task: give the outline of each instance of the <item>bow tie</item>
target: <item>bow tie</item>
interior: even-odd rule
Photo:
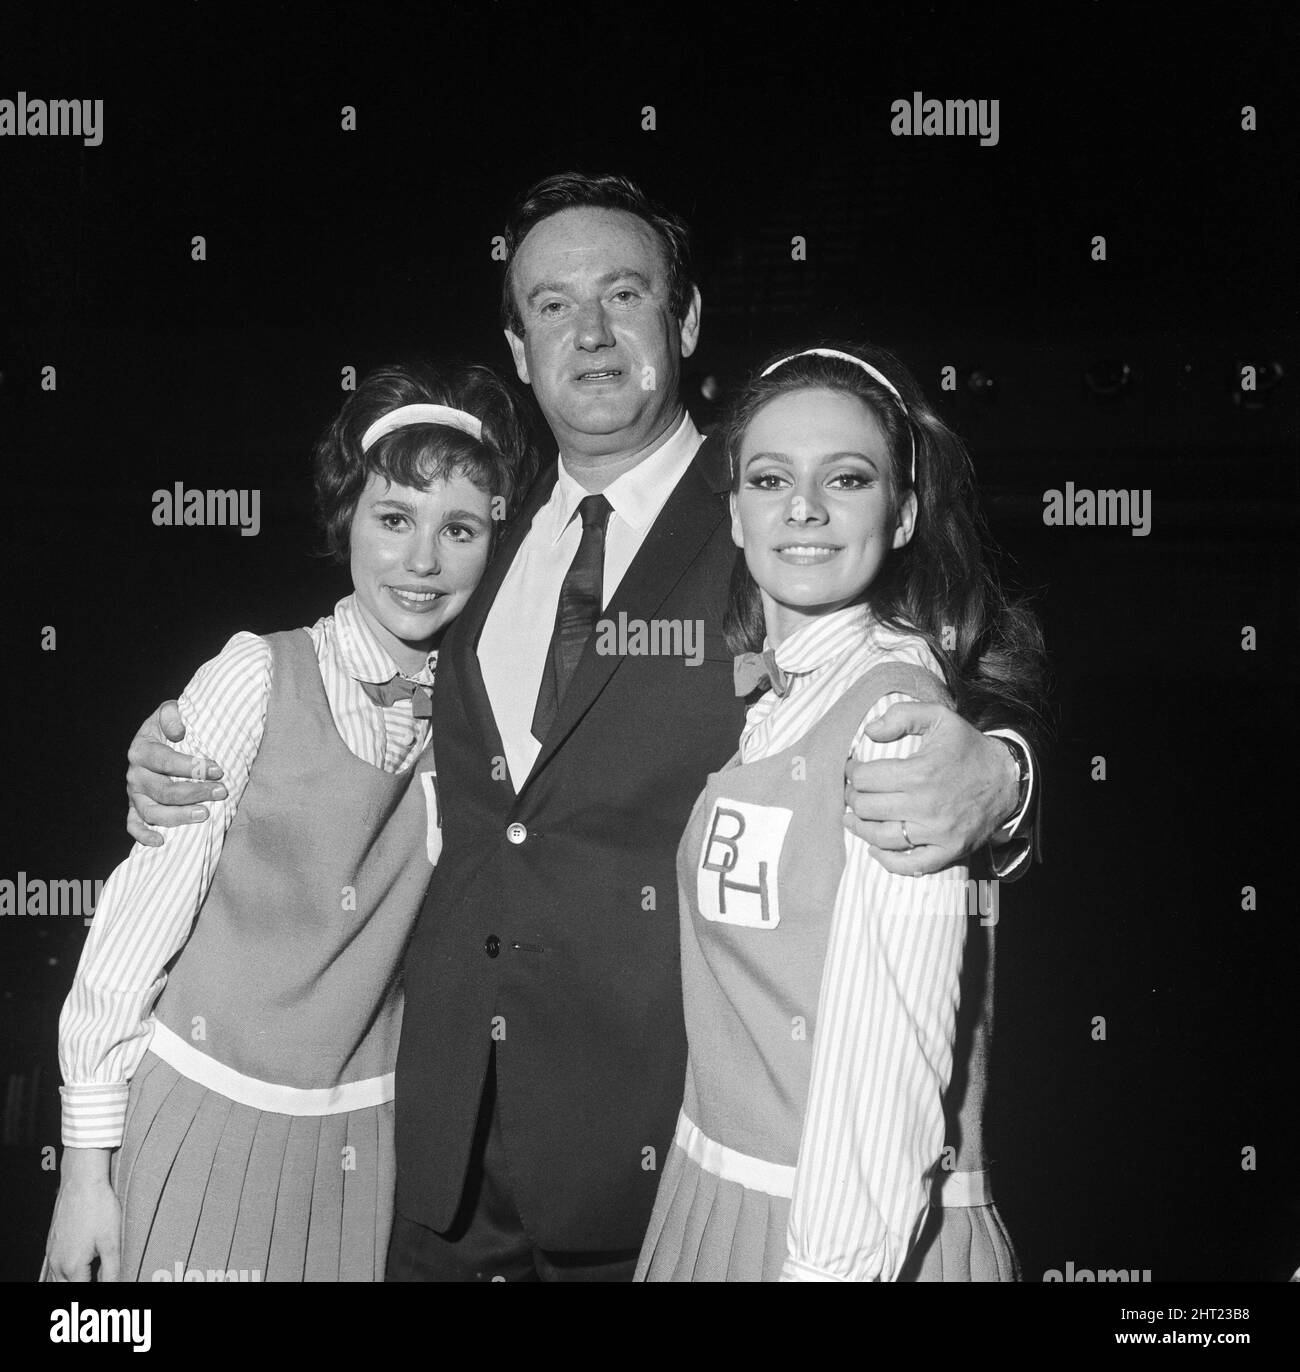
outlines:
[[[789,675],[776,664],[775,650],[770,648],[760,653],[749,652],[740,654],[735,657],[733,670],[734,674],[735,694],[739,697],[745,697],[761,687],[770,689],[779,697],[785,697],[789,688]]]
[[[431,686],[412,681],[397,674],[386,683],[360,683],[364,692],[376,704],[386,707],[393,705],[404,698],[411,701],[413,719],[426,719],[432,716]]]

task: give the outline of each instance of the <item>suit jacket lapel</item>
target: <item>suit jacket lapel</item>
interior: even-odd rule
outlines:
[[[719,441],[711,438],[704,443],[663,507],[601,617],[617,622],[620,613],[645,621],[651,619],[727,513],[725,501],[718,497],[728,488],[726,460]],[[593,633],[575,670],[555,718],[523,790],[536,778],[580,719],[587,712],[623,660],[620,655],[596,652],[597,635]]]

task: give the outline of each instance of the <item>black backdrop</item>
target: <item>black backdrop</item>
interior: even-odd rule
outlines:
[[[937,396],[941,366],[958,367],[962,386],[939,400],[974,452],[990,517],[1018,583],[1041,591],[1057,683],[1058,736],[1047,757],[1047,863],[1002,897],[994,1145],[1002,1206],[1033,1282],[1051,1268],[1150,1268],[1155,1280],[1283,1280],[1300,1262],[1295,1073],[1296,914],[1290,878],[1296,697],[1294,135],[1284,8],[1234,7],[1210,31],[1191,11],[1162,25],[1106,4],[1043,6],[1034,18],[931,7],[801,4],[740,10],[480,5],[127,9],[68,6],[4,25],[0,98],[103,99],[103,144],[55,138],[0,138],[0,448],[7,499],[5,787],[0,878],[97,879],[125,855],[123,753],[138,721],[236,631],[311,623],[347,586],[315,556],[305,488],[311,442],[341,401],[340,371],[427,351],[507,364],[495,316],[499,266],[489,253],[514,191],[564,167],[625,171],[691,217],[705,300],[703,344],[686,371],[688,398],[706,421],[705,378],[725,390],[773,346],[833,333],[892,345]],[[0,1277],[27,1281],[37,1270],[57,1177],[41,1165],[58,1139],[56,1020],[85,932],[81,920],[0,918],[0,1074],[5,1080]],[[261,532],[153,526],[151,494],[176,484],[261,490]],[[1000,141],[890,135],[890,102],[912,94],[1000,100]],[[1043,491],[1064,485],[1151,490],[1152,532],[1043,525]],[[1241,366],[1259,367],[1261,390],[1242,393]]]

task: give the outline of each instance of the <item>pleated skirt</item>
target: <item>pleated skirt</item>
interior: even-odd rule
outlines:
[[[196,1084],[149,1051],[132,1081],[123,1144],[114,1157],[112,1179],[123,1213],[121,1277],[123,1281],[190,1280],[274,1281],[382,1281],[391,1226],[395,1177],[392,1103],[325,1116],[295,1116],[260,1111]]]
[[[633,1280],[656,1282],[750,1282],[777,1281],[785,1258],[789,1200],[723,1179],[699,1166],[676,1142],[670,1148]]]
[[[670,1149],[634,1280],[656,1282],[777,1282],[787,1253],[788,1199],[753,1190],[706,1171],[675,1144]],[[994,1205],[931,1209],[919,1240],[898,1278],[902,1281],[1018,1282],[1019,1268],[1008,1233]]]

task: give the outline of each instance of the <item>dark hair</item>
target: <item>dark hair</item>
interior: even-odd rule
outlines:
[[[520,336],[523,332],[523,322],[514,297],[512,279],[514,258],[522,241],[538,223],[564,210],[582,208],[620,210],[638,217],[656,233],[664,255],[670,311],[680,323],[691,306],[694,284],[689,228],[683,219],[650,199],[639,186],[626,177],[613,174],[590,175],[578,172],[568,172],[546,177],[527,189],[513,205],[506,227],[505,240],[507,255],[501,298],[501,320],[503,327]]]
[[[342,562],[348,561],[351,523],[360,496],[371,473],[381,474],[394,483],[421,489],[454,473],[462,473],[484,492],[501,500],[492,527],[496,534],[514,513],[535,472],[536,459],[527,412],[506,383],[491,369],[481,365],[418,363],[379,367],[366,375],[318,441],[314,456],[314,484],[317,515],[324,534],[327,554]],[[445,424],[419,423],[396,429],[374,441],[363,454],[360,440],[373,422],[401,406],[419,403],[438,404],[465,411],[482,421],[482,439]]]
[[[828,345],[863,359],[887,377],[901,394],[907,412],[882,384],[851,361],[817,355],[798,356],[765,377],[757,373],[733,403],[723,434],[732,465],[733,490],[740,490],[740,444],[758,411],[779,396],[817,387],[853,395],[868,407],[885,435],[890,459],[890,489],[897,504],[912,489],[911,458],[915,441],[917,513],[911,541],[890,553],[864,598],[877,619],[890,628],[921,636],[935,653],[961,714],[982,728],[1012,722],[1032,736],[1045,732],[1046,657],[1040,624],[1028,604],[1005,593],[992,566],[995,551],[980,509],[973,465],[961,440],[934,414],[912,374],[887,351],[868,345]],[[760,592],[739,549],[724,628],[732,652],[761,649],[765,630]]]

